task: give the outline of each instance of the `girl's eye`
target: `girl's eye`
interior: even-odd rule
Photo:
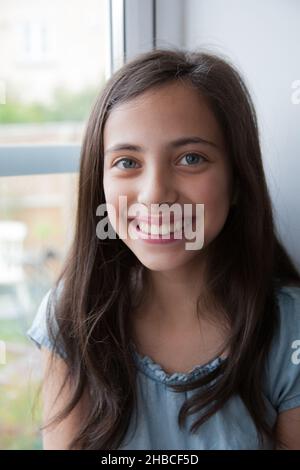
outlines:
[[[129,158],[123,158],[119,160],[115,163],[114,167],[115,165],[116,167],[119,163],[124,162],[128,162],[135,163],[137,162],[133,162],[135,161]],[[120,167],[118,168],[125,169],[129,169],[134,168],[134,167],[130,165],[126,166],[126,164],[124,168]]]
[[[188,164],[183,166],[193,166],[199,163],[199,158],[200,160],[202,159],[205,161],[207,161],[207,159],[201,155],[194,153],[188,153],[181,158],[183,159],[185,157],[188,162]],[[191,157],[193,158],[188,158]]]
[[[201,158],[203,161],[207,161],[207,159],[201,155],[194,153],[188,153],[181,158],[187,158],[188,164],[182,166],[194,166],[200,163],[201,163]],[[129,158],[123,158],[119,160],[113,165],[121,169],[133,169],[137,167],[133,166],[137,163],[133,160]],[[124,166],[117,166],[121,163],[124,163]]]

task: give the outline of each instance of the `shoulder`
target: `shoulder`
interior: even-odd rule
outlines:
[[[58,326],[55,313],[55,305],[61,294],[63,289],[63,282],[61,281],[58,285],[51,288],[45,293],[39,305],[30,327],[26,333],[28,338],[32,340],[38,347],[44,346],[49,349],[53,349],[53,339],[58,333]],[[64,352],[61,347],[57,352],[64,358]]]
[[[48,320],[50,323],[55,322],[55,306],[61,295],[63,288],[63,282],[61,281],[58,286],[54,286],[48,290],[42,299],[38,308],[36,316],[34,322],[41,324],[45,324]]]
[[[296,286],[282,286],[276,290],[276,297],[278,309],[278,322],[277,329],[272,340],[267,362],[267,372],[268,394],[278,412],[295,407],[300,405],[300,287]]]
[[[278,287],[276,291],[277,293],[277,297],[278,301],[286,307],[289,303],[290,305],[294,304],[298,304],[299,307],[300,299],[300,286],[296,286],[296,285],[289,286],[285,285],[285,286]],[[299,314],[300,314],[299,310],[298,312],[294,312]]]
[[[292,340],[294,337],[296,342],[299,339],[296,335],[300,336],[300,287],[294,286],[284,286],[277,289],[277,294],[278,312],[279,316],[278,339],[279,341],[285,338]],[[296,344],[293,340],[293,346],[291,343],[290,345],[292,349],[296,349]]]

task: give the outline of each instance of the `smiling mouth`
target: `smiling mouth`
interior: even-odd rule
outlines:
[[[152,225],[145,222],[140,222],[137,226],[140,231],[148,235],[166,235],[177,232],[181,232],[182,230],[182,223],[183,222],[179,221],[175,223],[177,224],[161,224],[160,226],[156,225]]]
[[[192,219],[180,220],[173,223],[167,224],[159,224],[161,225],[154,224],[150,224],[141,220],[137,225],[138,230],[147,235],[155,235],[153,236],[162,235],[168,235],[177,233],[181,233],[184,227],[187,227],[192,224],[193,218]]]

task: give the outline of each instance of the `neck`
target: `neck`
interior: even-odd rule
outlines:
[[[204,265],[198,262],[190,263],[175,270],[163,271],[152,271],[148,270],[146,273],[146,289],[147,294],[142,314],[151,316],[151,320],[162,327],[165,325],[172,329],[185,328],[193,327],[199,321],[197,313],[197,301],[201,292],[204,288]]]

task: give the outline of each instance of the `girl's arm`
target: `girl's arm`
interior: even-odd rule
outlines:
[[[70,386],[66,384],[55,403],[57,395],[66,374],[66,365],[64,360],[55,354],[54,358],[49,369],[50,357],[53,353],[43,347],[41,348],[43,372],[43,405],[42,409],[43,419],[43,424],[48,423],[51,418],[67,404],[70,396]],[[43,430],[43,449],[48,450],[53,450],[55,449],[64,450],[68,449],[69,444],[77,432],[81,418],[81,414],[83,407],[83,400],[81,400],[67,417],[57,425],[53,424]]]
[[[277,450],[300,450],[300,406],[289,410],[283,411],[278,415],[276,426],[276,430],[277,434],[287,447],[277,447],[276,451]]]

